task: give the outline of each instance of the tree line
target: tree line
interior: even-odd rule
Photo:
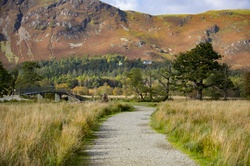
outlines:
[[[66,89],[81,95],[99,95],[105,93],[111,95],[133,95],[142,101],[165,100],[170,99],[172,95],[183,95],[202,100],[204,96],[209,96],[215,100],[221,97],[225,99],[229,96],[238,97],[250,97],[250,71],[232,71],[228,65],[223,63],[218,63],[222,56],[215,52],[210,43],[201,43],[189,51],[178,54],[173,61],[168,60],[160,61],[146,61],[139,59],[129,59],[120,55],[110,55],[90,57],[73,57],[57,60],[34,62],[25,62],[8,71],[3,66],[0,62],[0,74],[1,78],[0,85],[0,95],[11,94],[19,92],[30,91],[41,88],[48,89],[48,88],[57,89]]]

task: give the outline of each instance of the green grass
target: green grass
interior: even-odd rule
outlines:
[[[12,52],[10,42],[0,42],[0,47],[1,51],[5,53],[5,55],[8,60],[8,62],[13,63],[17,64],[16,63],[18,62],[19,58],[20,57],[18,57]]]
[[[217,102],[213,101],[170,101],[160,105],[158,111],[153,114],[151,123],[153,127],[162,133],[167,134],[169,141],[176,147],[187,153],[201,165],[234,165],[241,166],[250,165],[250,110],[250,103],[247,101],[221,101]]]
[[[151,107],[157,107],[159,103],[155,102],[129,102],[126,104],[133,106],[138,106]]]
[[[241,14],[250,14],[250,10],[242,9],[237,9],[239,10],[235,9],[237,10],[210,10],[204,13],[209,14],[217,14],[227,12],[229,12]]]
[[[246,10],[242,9],[243,10],[238,9],[240,10],[227,10],[225,11],[232,12],[235,14],[242,15],[250,15],[250,10]]]

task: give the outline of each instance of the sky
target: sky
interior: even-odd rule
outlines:
[[[250,9],[250,0],[101,0],[101,1],[109,4],[119,8],[122,10],[131,10],[149,14],[153,15],[172,14],[194,14],[201,13],[205,12],[209,10],[213,10],[234,9]]]

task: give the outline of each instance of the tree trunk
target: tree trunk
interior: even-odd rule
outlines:
[[[163,101],[167,101],[169,98],[169,96],[165,96],[163,100]]]
[[[195,80],[195,83],[197,91],[196,99],[201,100],[203,100],[203,93],[202,95],[203,89],[203,80],[199,80],[197,83]]]
[[[227,90],[225,89],[222,91],[224,92],[224,96],[223,99],[226,100],[227,100]]]
[[[169,87],[165,87],[165,90],[166,94],[164,98],[164,102],[165,101],[169,99]]]
[[[144,101],[144,98],[142,93],[140,94],[139,94],[141,98],[142,101]]]
[[[201,80],[197,83],[196,84],[197,90],[197,94],[196,99],[201,100],[203,100],[203,93],[202,95],[203,89],[203,80]]]
[[[197,91],[197,94],[196,99],[201,100],[203,100],[203,96],[202,91],[203,91],[200,87]]]

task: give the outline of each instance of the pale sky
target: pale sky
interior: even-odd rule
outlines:
[[[132,10],[149,14],[153,15],[170,14],[194,14],[201,13],[205,12],[209,10],[213,10],[234,9],[250,9],[250,0],[101,0],[101,1],[109,4],[119,8],[122,10]]]

